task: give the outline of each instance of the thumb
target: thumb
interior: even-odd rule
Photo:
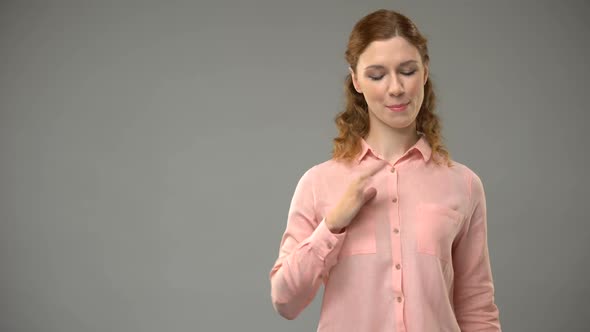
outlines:
[[[371,187],[364,192],[363,203],[364,204],[375,197],[377,193],[377,191],[375,188]]]

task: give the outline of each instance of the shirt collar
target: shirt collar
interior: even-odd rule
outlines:
[[[426,135],[422,132],[418,131],[420,138],[406,153],[407,154],[413,151],[413,150],[417,150],[421,155],[425,162],[429,161],[432,154],[432,150],[430,145],[426,139]],[[375,156],[382,159],[373,149],[366,141],[364,138],[361,138],[361,152],[357,155],[356,160],[357,164],[361,162],[367,153],[370,152]]]

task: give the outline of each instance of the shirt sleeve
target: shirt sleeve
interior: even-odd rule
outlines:
[[[335,234],[330,231],[325,223],[325,219],[317,220],[315,205],[316,198],[313,183],[313,174],[314,168],[312,167],[300,178],[291,201],[287,221],[287,225],[280,244],[279,254],[270,272],[271,296],[274,309],[282,316],[288,319],[295,319],[311,302],[315,296],[321,283],[327,278],[330,270],[336,263],[346,232]]]
[[[494,288],[487,239],[487,229],[486,202],[484,189],[482,181],[476,174],[472,173],[469,181],[471,217],[466,220],[453,245],[453,266],[455,275],[453,297],[455,314],[462,332],[479,331],[501,331],[499,316],[499,311],[494,301]]]

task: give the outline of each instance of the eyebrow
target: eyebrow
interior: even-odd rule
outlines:
[[[386,68],[382,65],[371,65],[366,67],[365,66],[365,70],[370,69],[382,69]],[[398,67],[400,67],[413,63],[418,63],[418,61],[414,60],[408,60],[401,63],[400,63]]]

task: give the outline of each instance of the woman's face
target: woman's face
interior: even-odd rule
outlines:
[[[418,50],[404,38],[397,36],[387,40],[371,42],[358,59],[356,74],[350,70],[355,88],[358,92],[363,94],[368,106],[371,122],[378,121],[392,128],[400,129],[415,125],[415,120],[422,104],[424,96],[424,88],[428,75],[428,67],[423,64]]]

